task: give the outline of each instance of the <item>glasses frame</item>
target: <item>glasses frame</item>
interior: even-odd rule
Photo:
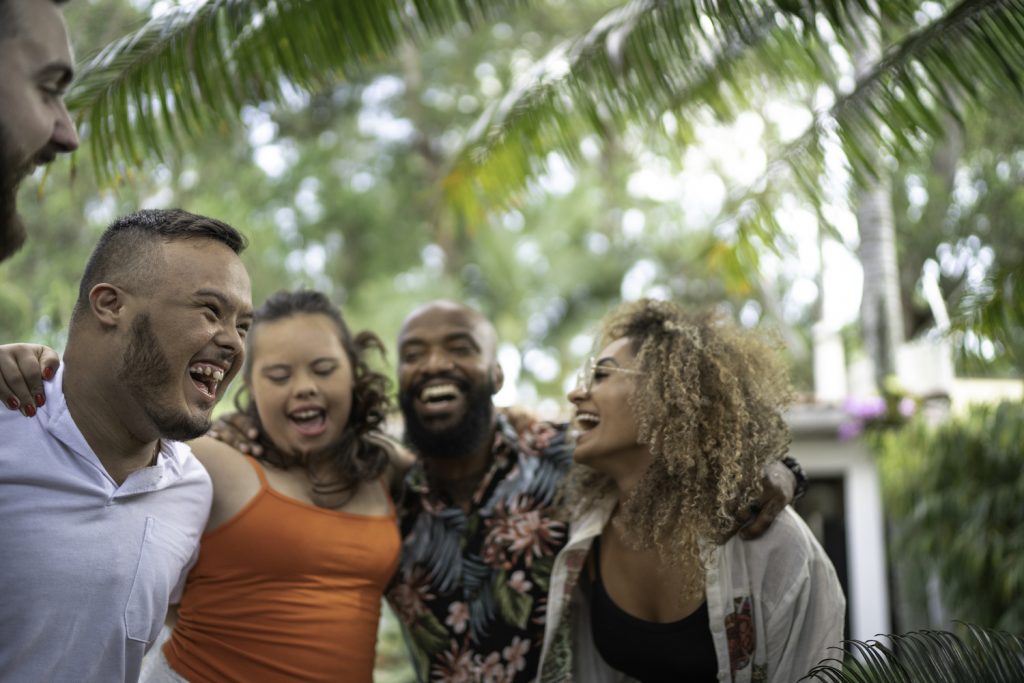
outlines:
[[[645,372],[628,368],[621,367],[617,365],[599,365],[595,356],[589,356],[582,368],[577,371],[575,389],[582,390],[587,394],[591,393],[595,377],[596,370],[600,367],[603,371],[615,372],[634,375],[642,375],[646,374]]]

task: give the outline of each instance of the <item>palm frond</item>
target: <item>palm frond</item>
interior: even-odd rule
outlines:
[[[837,659],[827,660],[812,669],[801,681],[817,680],[832,683],[951,683],[1015,683],[1024,679],[1024,638],[972,624],[963,624],[963,637],[951,632],[926,630],[897,635],[879,636],[888,640],[845,641],[841,650],[846,659],[841,662]]]
[[[801,22],[781,16],[772,3],[703,3],[657,0],[635,0],[603,17],[587,34],[556,47],[479,119],[446,180],[445,189],[452,203],[474,219],[490,203],[502,203],[517,195],[543,166],[546,152],[556,151],[575,161],[580,161],[579,145],[585,137],[636,122],[643,126],[658,126],[665,111],[676,113],[677,136],[683,144],[694,142],[694,113],[698,107],[710,108],[719,119],[728,120],[749,106],[748,87],[766,71],[784,82],[799,74],[805,78],[831,79],[830,65],[820,58],[823,49],[796,49],[792,39],[779,40]],[[809,45],[817,42],[816,33],[809,29],[804,37]],[[712,5],[716,11],[704,13]]]
[[[448,178],[445,191],[455,205],[472,214],[491,204],[506,204],[521,193],[551,150],[575,160],[581,139],[610,127],[657,125],[665,111],[676,113],[687,143],[693,137],[685,121],[701,106],[724,120],[747,104],[745,88],[762,83],[830,82],[835,68],[828,53],[830,45],[815,28],[815,10],[828,16],[837,41],[848,46],[863,40],[863,20],[908,23],[919,4],[902,1],[875,3],[864,0],[823,2],[696,3],[677,0],[637,0],[602,19],[589,34],[556,51],[497,107],[484,114]],[[924,141],[943,135],[942,112],[960,119],[963,105],[1021,92],[1024,72],[1024,0],[963,0],[923,27],[905,34],[802,137],[777,156],[768,176],[788,168],[811,198],[819,199],[824,139],[837,135],[858,181],[872,178],[880,165],[921,153]]]
[[[326,87],[388,57],[402,40],[415,40],[445,32],[462,22],[476,25],[494,18],[525,0],[382,0],[371,2],[337,2],[329,0],[213,0],[188,7],[178,6],[154,18],[134,32],[114,42],[86,62],[67,102],[92,146],[95,172],[101,180],[113,180],[148,154],[159,157],[168,146],[196,140],[202,133],[236,124],[243,105],[282,100],[291,87],[307,92]]]
[[[965,297],[954,321],[954,330],[961,333],[970,332],[977,338],[990,340],[999,345],[999,349],[1019,370],[1024,364],[1024,266],[1012,263],[991,274],[983,284]],[[969,354],[976,353],[967,346],[965,336],[960,334],[960,353]]]

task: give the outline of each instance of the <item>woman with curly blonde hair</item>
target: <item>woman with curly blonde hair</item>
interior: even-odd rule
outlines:
[[[741,330],[718,312],[687,310],[668,302],[646,300],[620,305],[607,319],[602,336],[604,350],[588,365],[568,399],[575,405],[578,436],[569,486],[572,514],[571,540],[556,560],[549,592],[548,615],[539,681],[623,681],[794,681],[802,676],[843,638],[845,600],[830,561],[805,524],[788,507],[760,539],[741,543],[733,534],[742,502],[758,498],[763,468],[784,456],[790,439],[782,413],[791,395],[785,367],[773,350],[753,333]]]

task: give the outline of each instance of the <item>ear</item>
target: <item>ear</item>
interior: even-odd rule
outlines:
[[[504,373],[499,363],[495,362],[492,367],[491,376],[494,388],[494,393],[498,392],[502,389],[504,381]]]
[[[108,283],[99,283],[90,290],[89,299],[91,312],[103,327],[115,327],[119,325],[125,314],[125,293],[116,286]]]

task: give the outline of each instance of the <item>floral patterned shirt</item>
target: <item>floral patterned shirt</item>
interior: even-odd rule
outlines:
[[[387,597],[402,622],[419,681],[433,683],[524,683],[535,679],[544,630],[548,586],[554,559],[567,540],[567,526],[558,496],[560,484],[571,461],[572,447],[566,442],[566,426],[535,422],[518,431],[505,416],[499,414],[493,449],[493,462],[473,497],[469,513],[430,491],[422,464],[417,464],[406,479],[408,487],[400,517],[403,542],[399,571]]]

